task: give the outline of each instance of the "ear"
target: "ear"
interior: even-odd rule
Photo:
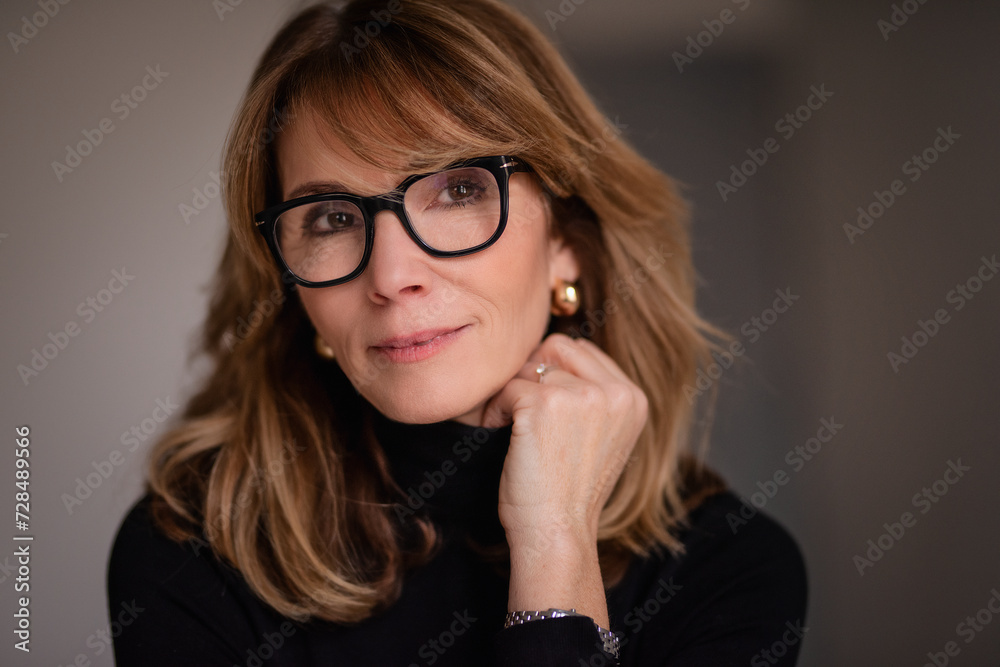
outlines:
[[[561,238],[551,238],[549,244],[550,286],[554,289],[558,278],[568,282],[576,282],[580,274],[579,262],[573,249]]]

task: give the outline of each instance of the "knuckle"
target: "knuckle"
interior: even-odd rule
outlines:
[[[610,403],[609,396],[606,389],[594,384],[585,384],[580,390],[582,400],[589,405],[597,405]]]
[[[648,414],[650,404],[649,399],[645,392],[640,389],[635,390],[636,402],[639,410],[643,415]]]
[[[569,357],[577,353],[579,349],[573,339],[563,334],[553,334],[554,340],[551,341],[551,344],[558,355],[564,357]]]
[[[605,387],[609,402],[616,407],[626,408],[633,404],[636,399],[630,387],[622,383],[613,383]]]
[[[545,385],[541,393],[541,400],[544,406],[549,409],[556,409],[561,411],[572,407],[575,402],[574,393],[566,388],[558,385]]]
[[[569,336],[561,332],[557,332],[550,335],[548,339],[555,343],[572,344],[574,339]]]

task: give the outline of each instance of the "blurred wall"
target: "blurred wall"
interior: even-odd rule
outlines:
[[[1000,280],[985,279],[1000,252],[994,178],[998,154],[997,5],[977,2],[844,2],[521,0],[517,3],[559,46],[626,139],[683,184],[695,211],[694,240],[702,311],[745,343],[740,363],[717,371],[720,396],[709,457],[748,502],[759,504],[793,531],[807,556],[812,587],[802,665],[924,664],[953,641],[951,665],[988,665],[1000,654],[1000,621],[983,608],[1000,584],[1000,521],[990,474],[996,469]],[[103,570],[117,523],[139,493],[146,452],[166,425],[158,421],[189,395],[203,370],[184,364],[207,305],[204,291],[222,246],[224,223],[214,181],[225,131],[257,57],[293,5],[272,0],[69,3],[42,21],[38,3],[15,0],[0,6],[0,28],[16,35],[0,58],[4,100],[2,181],[7,211],[0,228],[0,291],[4,305],[3,424],[31,427],[32,653],[1,647],[2,664],[69,664],[81,654],[95,665],[111,665]],[[11,618],[15,605],[12,547],[0,552],[0,608]],[[0,457],[0,479],[14,480],[14,455]],[[68,158],[66,145],[95,144],[89,154]],[[782,313],[771,313],[778,291],[792,304]]]

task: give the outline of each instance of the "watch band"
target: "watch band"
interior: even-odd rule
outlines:
[[[522,611],[507,612],[504,628],[530,621],[551,618],[556,618],[568,616],[578,616],[586,618],[591,618],[583,614],[577,613],[575,609],[564,609],[550,608],[546,610]],[[602,640],[604,651],[613,656],[616,661],[620,660],[619,650],[620,644],[619,637],[609,630],[602,627],[592,620]]]

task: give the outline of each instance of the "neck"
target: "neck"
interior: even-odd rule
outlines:
[[[498,517],[498,488],[511,434],[511,426],[487,428],[450,420],[428,424],[411,424],[395,421],[372,409],[373,433],[385,454],[392,477],[404,496],[397,511],[404,515],[424,514],[446,529],[454,529],[474,534],[485,544],[504,536]]]

